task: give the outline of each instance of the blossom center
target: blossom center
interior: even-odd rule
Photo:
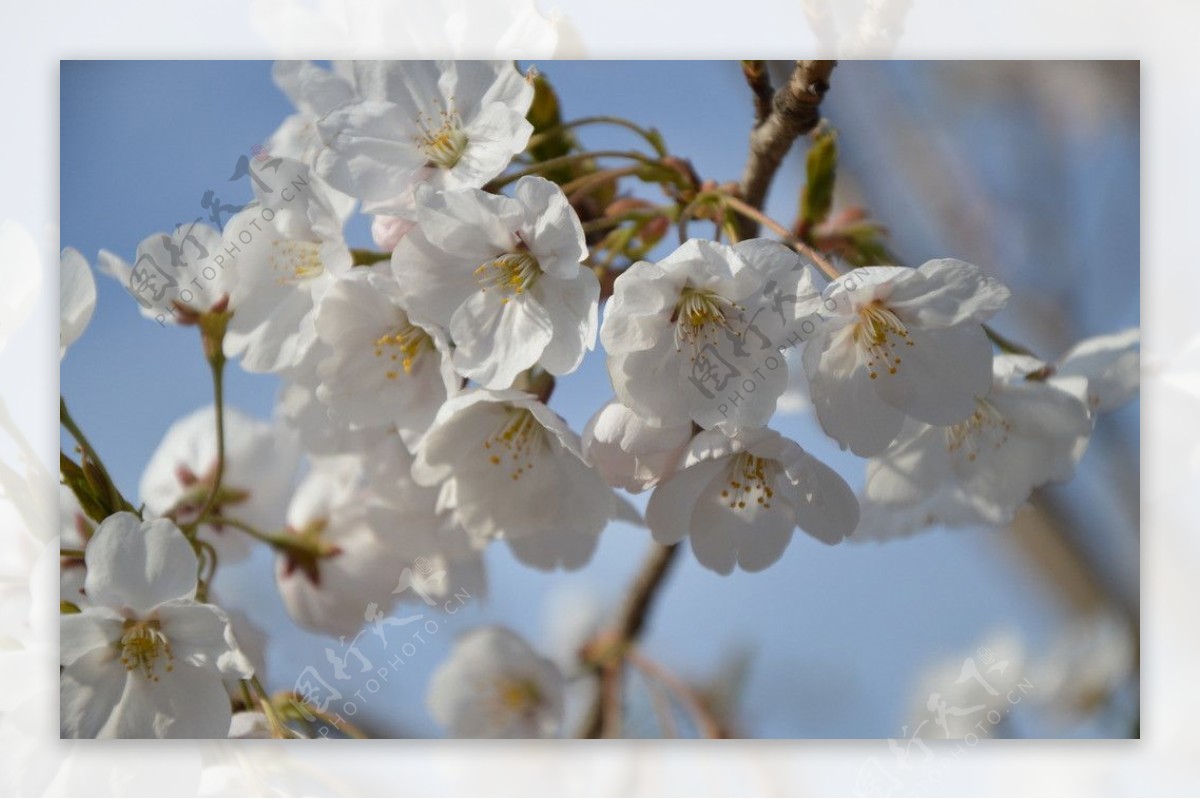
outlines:
[[[732,459],[727,474],[727,487],[721,491],[721,497],[731,509],[739,510],[760,506],[765,509],[770,508],[775,494],[774,481],[780,468],[777,461],[762,458],[742,451]]]
[[[483,264],[473,271],[482,291],[494,290],[501,294],[502,302],[507,303],[512,297],[521,295],[534,285],[542,273],[541,264],[528,252],[524,250],[505,254]]]
[[[742,307],[711,290],[685,287],[681,293],[671,319],[675,326],[675,343],[677,352],[685,342],[696,349],[708,339],[713,338],[722,330],[732,330],[731,325],[733,319],[739,315]]]
[[[506,412],[503,420],[495,432],[484,441],[483,448],[489,453],[488,458],[491,464],[511,469],[511,480],[519,480],[523,474],[533,468],[535,458],[548,447],[546,431],[530,410],[525,408],[513,407]]]
[[[974,462],[981,451],[988,447],[997,450],[1006,442],[1011,429],[1011,423],[1001,415],[993,405],[983,399],[976,399],[976,411],[965,420],[946,428],[947,448],[951,455],[961,450],[965,452],[968,461]]]
[[[539,687],[533,680],[506,676],[494,678],[486,690],[486,698],[484,702],[485,711],[495,724],[502,724],[505,719],[513,717],[528,717],[533,716],[542,699]]]
[[[324,273],[324,265],[320,251],[320,244],[315,242],[286,240],[274,240],[270,262],[271,268],[276,274],[276,282],[280,285],[288,285],[300,283],[319,276]]]
[[[440,110],[436,120],[427,114],[422,114],[416,121],[421,134],[416,138],[417,146],[427,159],[429,165],[447,169],[453,168],[461,159],[467,147],[469,141],[462,125],[461,117],[454,110]]]
[[[173,670],[173,655],[167,638],[161,629],[158,621],[152,620],[143,621],[127,620],[124,625],[122,636],[120,640],[121,653],[120,662],[128,672],[140,671],[145,678],[155,682],[160,679],[156,671],[159,661],[165,659],[165,671],[169,672]]]
[[[903,361],[896,351],[896,347],[901,343],[910,347],[914,345],[907,328],[895,313],[880,301],[876,300],[858,310],[859,320],[853,331],[854,339],[867,355],[867,366],[870,379],[877,379],[880,369],[886,369],[889,374],[895,375]]]
[[[426,331],[406,320],[403,324],[374,340],[374,355],[378,358],[386,358],[389,367],[386,373],[387,380],[394,380],[399,376],[399,372],[395,367],[398,363],[406,375],[410,375],[424,352],[434,349],[433,339]]]

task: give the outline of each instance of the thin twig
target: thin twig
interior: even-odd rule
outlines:
[[[749,155],[739,187],[742,198],[754,208],[762,208],[774,176],[796,138],[810,132],[820,121],[820,104],[829,86],[829,79],[836,61],[797,61],[788,82],[775,93],[771,100],[771,111],[751,131]],[[740,239],[753,238],[758,231],[758,224],[750,219],[743,219],[740,229]]]
[[[503,175],[489,183],[487,188],[496,191],[523,177],[537,174],[560,167],[572,165],[589,159],[608,158],[624,158],[637,161],[648,166],[660,166],[660,161],[635,151],[602,150],[570,154],[549,159],[537,163],[525,169]]]
[[[722,200],[727,206],[745,218],[764,225],[778,235],[787,244],[810,259],[832,281],[842,276],[839,270],[816,249],[794,235],[782,225],[759,210],[738,198],[723,194]]]
[[[635,133],[653,147],[660,157],[665,157],[667,153],[656,132],[645,128],[625,118],[608,115],[596,115],[568,121],[542,131],[531,138],[527,147],[532,148],[561,133],[588,125],[607,124],[623,127]]]
[[[674,694],[687,708],[695,720],[702,735],[707,738],[721,738],[726,737],[719,721],[694,690],[661,665],[645,656],[635,649],[631,649],[627,654],[628,661],[648,677],[655,679]]]

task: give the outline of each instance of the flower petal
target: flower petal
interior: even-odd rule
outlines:
[[[933,425],[950,425],[964,420],[974,412],[977,398],[988,395],[992,382],[992,347],[982,327],[976,324],[970,323],[960,326],[929,329],[909,328],[911,346],[900,348],[903,354],[894,374],[880,367],[875,383],[879,394],[888,404],[910,416]]]
[[[128,609],[139,615],[144,615],[160,604],[173,600],[194,598],[197,585],[197,561],[191,545],[175,525],[168,519],[157,519],[143,523],[132,513],[120,512],[104,520],[88,544],[85,556],[87,571],[85,590],[93,605],[106,605],[115,609]]]
[[[95,649],[65,665],[60,676],[60,734],[65,738],[97,738],[121,700],[130,673],[120,663],[115,649]]]
[[[728,460],[716,459],[701,462],[677,472],[669,479],[658,485],[651,496],[646,510],[646,521],[656,542],[666,545],[675,544],[687,536],[691,530],[693,514],[699,501],[716,476],[728,466]]]
[[[904,413],[881,400],[874,381],[869,379],[867,370],[860,362],[851,327],[845,327],[830,336],[821,336],[808,342],[802,357],[809,384],[812,402],[822,427],[843,449],[848,448],[857,455],[867,457],[883,451],[896,437],[903,425]]]
[[[537,362],[553,334],[549,316],[533,297],[528,295],[507,302],[495,292],[478,292],[470,296],[454,313],[450,321],[449,333],[456,346],[453,355],[454,366],[459,373],[476,381],[487,388],[504,389],[510,387],[517,374]]]
[[[123,619],[112,609],[104,607],[89,607],[78,613],[61,615],[59,619],[60,665],[67,666],[96,650],[106,649],[110,651],[122,636]]]
[[[194,665],[215,667],[225,675],[243,679],[253,676],[253,669],[234,641],[229,620],[221,610],[213,605],[189,603],[168,603],[159,607],[156,614],[172,648],[172,652],[177,661],[185,661]]]

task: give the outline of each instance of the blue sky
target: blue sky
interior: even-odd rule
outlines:
[[[1058,599],[1025,566],[999,531],[939,531],[893,545],[824,547],[798,532],[783,560],[762,574],[723,577],[704,571],[686,554],[654,615],[645,643],[651,653],[689,678],[710,676],[729,653],[745,646],[753,658],[742,716],[751,735],[787,737],[899,737],[916,673],[931,660],[968,653],[991,629],[1011,624],[1038,645],[1050,640],[1066,613]],[[247,183],[228,181],[238,157],[266,139],[292,108],[270,79],[270,62],[63,62],[61,77],[61,241],[93,259],[102,247],[130,260],[141,238],[205,214],[200,198],[211,189],[225,202],[242,202],[250,195]],[[61,392],[127,495],[135,495],[140,471],[172,420],[210,402],[211,386],[194,329],[162,328],[138,315],[135,302],[113,281],[100,277],[96,317],[62,364]],[[692,160],[700,174],[726,181],[740,174],[750,122],[748,98],[736,62],[559,62],[538,65],[559,91],[567,118],[614,113],[660,129],[673,151]],[[420,701],[426,678],[456,634],[478,619],[498,619],[544,644],[554,608],[564,612],[579,594],[612,604],[637,568],[650,541],[647,531],[614,524],[593,563],[579,573],[543,575],[515,565],[504,551],[491,552],[492,588],[488,604],[442,620],[441,631],[360,711],[373,727],[421,735],[437,733]],[[270,564],[264,554],[222,576],[217,594],[280,636],[269,652],[268,687],[290,688],[303,664],[323,665],[326,639],[291,631],[268,579]],[[1137,119],[1132,130],[1091,137],[1092,149],[1066,159],[1061,178],[1072,198],[1126,192],[1137,202]],[[987,105],[958,98],[960,114],[939,131],[978,159],[985,180],[1002,187],[1029,164],[1015,161],[985,126],[998,115],[1017,120],[1033,112],[1013,98],[987,98]],[[848,131],[841,140],[857,191],[890,204],[873,209],[892,226],[913,218],[912,234],[902,230],[897,243],[916,260],[941,255],[900,191],[871,173],[889,166],[864,148],[874,140]],[[863,119],[863,110],[838,95],[862,80],[897,86],[929,101],[931,67],[863,63],[840,66],[825,110],[833,122]],[[1075,337],[1138,323],[1136,209],[1131,234],[1091,245],[1132,252],[1131,272],[1114,273],[1120,296],[1098,291]],[[590,356],[578,373],[560,381],[551,404],[578,430],[611,393],[601,355]],[[781,417],[776,426],[838,469],[854,486],[861,483],[861,461],[835,451],[810,418]],[[262,419],[271,416],[277,381],[246,373],[230,364],[227,402]],[[787,162],[767,210],[778,218],[791,219],[796,195],[799,157]],[[1113,208],[1096,201],[1059,209],[1062,224],[1103,230]],[[589,127],[580,136],[594,148],[634,145],[628,133]],[[1058,290],[1016,265],[1008,277],[1015,294]],[[1136,447],[1136,407],[1120,417],[1121,441]],[[369,246],[366,222],[360,219],[351,226],[351,241]],[[1011,250],[1015,233],[992,234]],[[1059,342],[1040,341],[1049,355]]]

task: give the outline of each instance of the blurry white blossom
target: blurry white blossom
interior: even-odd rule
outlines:
[[[210,515],[225,515],[259,528],[270,529],[280,524],[296,466],[294,441],[277,426],[250,418],[234,408],[226,407],[224,413],[225,437],[225,461],[220,488],[213,502]],[[179,525],[195,522],[212,492],[217,470],[217,450],[215,408],[208,406],[183,417],[170,427],[146,466],[139,484],[139,494],[149,514],[172,517]],[[217,524],[207,523],[199,528],[199,536],[216,547],[221,562],[239,560],[249,553],[253,541],[241,531]]]
[[[392,591],[403,564],[392,543],[392,536],[381,535],[371,523],[374,506],[364,489],[360,464],[352,457],[319,459],[299,486],[288,509],[285,536],[294,538],[298,546],[277,553],[275,575],[279,591],[289,615],[304,628],[335,636],[352,636],[366,623],[365,610],[372,601],[386,610],[392,603]]]
[[[163,325],[193,322],[199,314],[226,310],[234,283],[233,268],[234,258],[223,250],[221,233],[204,223],[197,221],[180,225],[170,233],[155,233],[141,240],[132,266],[112,252],[101,250],[98,257],[98,269],[119,282],[138,303],[142,315]]]
[[[426,700],[431,714],[452,736],[462,738],[541,738],[557,736],[562,725],[564,680],[553,662],[539,655],[518,635],[502,627],[480,627],[459,637],[449,657],[431,677]]]
[[[0,347],[6,344],[11,334],[24,323],[33,309],[42,281],[42,265],[34,239],[21,224],[11,220],[4,220],[0,225],[0,284],[5,288],[0,299]]]
[[[225,229],[223,246],[236,254],[237,281],[229,304],[235,311],[228,328],[225,348],[230,355],[241,355],[241,367],[251,372],[278,372],[298,364],[316,339],[314,308],[324,292],[352,266],[352,256],[342,234],[342,221],[302,163],[288,159],[273,159],[259,168],[263,183],[254,182],[257,201],[231,218]]]
[[[80,337],[92,318],[96,302],[96,284],[89,265],[84,257],[74,248],[66,248],[62,251],[60,265],[60,360],[64,357],[68,347]]]

